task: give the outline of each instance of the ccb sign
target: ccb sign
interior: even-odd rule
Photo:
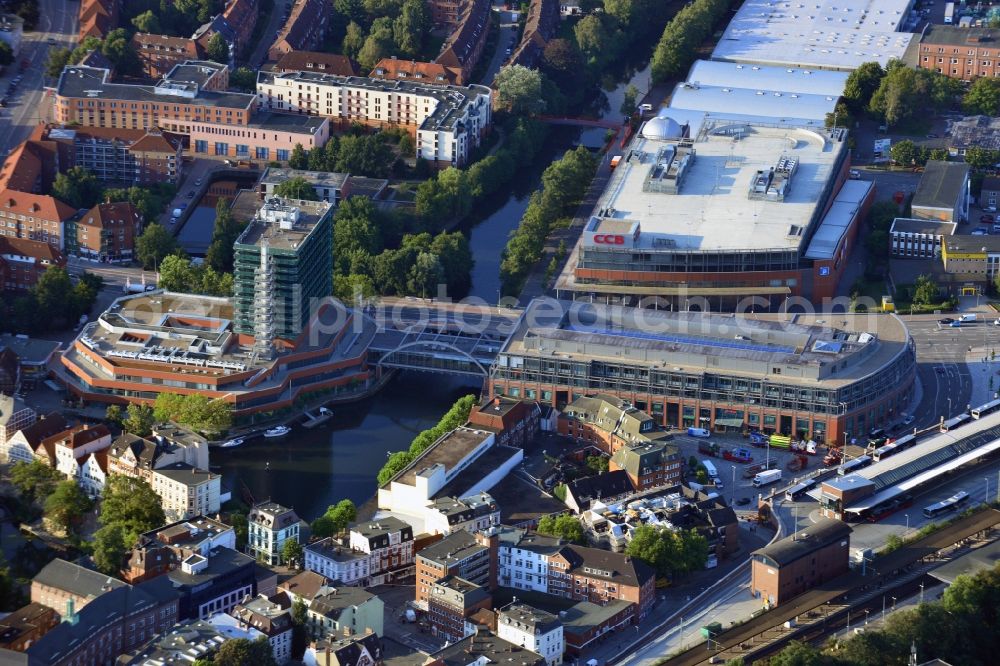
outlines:
[[[601,234],[596,234],[593,241],[597,244],[620,245],[624,245],[625,239],[623,235]]]

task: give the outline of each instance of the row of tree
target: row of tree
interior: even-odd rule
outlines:
[[[571,212],[586,193],[597,167],[597,159],[582,145],[573,150],[566,151],[562,158],[549,165],[542,174],[542,189],[533,193],[518,228],[512,234],[504,250],[500,269],[503,293],[512,296],[518,292],[532,267],[543,255],[545,240],[557,221]]]
[[[117,405],[110,405],[106,411],[106,419],[126,431],[142,437],[150,436],[154,424],[159,423],[174,422],[202,433],[217,435],[226,432],[232,425],[232,413],[230,404],[220,399],[213,399],[197,394],[186,395],[169,393],[159,393],[152,406],[131,402],[124,411]]]
[[[233,276],[231,272],[220,273],[205,263],[200,263],[177,254],[170,254],[158,266],[159,276],[158,286],[169,291],[214,296],[233,296]]]
[[[873,629],[831,642],[820,648],[797,640],[769,660],[770,666],[906,666],[914,649],[919,663],[930,663],[938,658],[946,663],[979,666],[995,663],[1000,650],[1000,633],[996,629],[1000,620],[1000,565],[972,575],[961,575],[945,590],[940,600],[921,604],[915,608],[896,611],[887,617],[881,629]]]
[[[433,21],[428,6],[421,0],[336,0],[333,4],[337,15],[333,21],[346,21],[346,27],[341,44],[341,52],[361,65],[362,71],[368,73],[383,57],[396,56],[401,58],[428,59],[435,57],[438,53],[427,53],[423,50]]]
[[[82,315],[90,312],[104,280],[100,277],[86,272],[75,283],[66,270],[60,267],[51,267],[43,272],[34,286],[24,292],[0,293],[0,331],[31,334],[39,334],[67,329],[77,323]]]
[[[75,49],[71,50],[64,48],[54,48],[50,50],[45,66],[45,73],[52,78],[58,78],[67,65],[78,63],[89,51],[96,51],[105,56],[119,75],[140,75],[142,70],[141,63],[135,50],[131,43],[131,34],[125,28],[116,28],[108,33],[103,40],[94,36],[89,36],[83,39]]]
[[[123,8],[124,20],[140,32],[181,37],[188,37],[200,26],[208,22],[224,9],[224,0],[129,0]]]
[[[551,515],[545,516],[540,519],[536,531],[541,534],[563,539],[567,542],[584,545],[586,544],[586,536],[582,526],[578,518],[568,514],[560,514],[555,516]]]
[[[893,162],[900,165],[907,166],[924,166],[930,160],[941,160],[946,161],[949,155],[948,150],[944,148],[932,149],[926,146],[919,146],[910,140],[903,140],[891,145],[890,156]]]
[[[319,538],[326,538],[343,532],[351,522],[355,521],[357,517],[357,509],[353,502],[347,498],[334,505],[329,506],[324,514],[312,521],[310,526],[312,536]]]
[[[413,462],[416,458],[442,436],[467,422],[471,410],[477,401],[474,395],[467,395],[457,400],[433,428],[424,430],[415,437],[407,451],[398,451],[391,454],[385,464],[378,473],[377,480],[380,487]]]
[[[349,173],[355,175],[376,178],[387,178],[391,173],[396,156],[391,143],[395,139],[400,145],[400,153],[405,156],[411,156],[414,150],[413,142],[408,133],[404,131],[385,130],[374,134],[355,133],[331,137],[324,147],[305,151],[301,144],[296,144],[289,156],[289,167],[295,169],[306,169],[315,171]]]
[[[630,556],[643,561],[650,565],[656,572],[658,577],[663,577],[672,580],[684,575],[704,568],[709,554],[707,539],[694,530],[678,531],[663,527],[650,525],[642,525],[635,529],[625,552]]]
[[[734,4],[734,0],[694,0],[681,9],[666,26],[653,54],[651,71],[654,82],[659,83],[672,79],[682,77],[697,56],[698,48],[711,35],[715,25],[726,15]]]
[[[914,69],[899,60],[891,60],[885,69],[877,62],[864,63],[852,72],[846,82],[842,101],[837,108],[838,124],[852,123],[854,119],[866,115],[885,121],[888,127],[919,118],[929,111],[939,111],[950,107],[959,97],[962,91],[961,82],[939,73],[926,69]]]

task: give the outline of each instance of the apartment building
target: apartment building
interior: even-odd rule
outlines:
[[[32,425],[37,420],[37,413],[21,399],[7,393],[0,391],[0,456],[6,455],[7,448],[9,439],[17,432]],[[15,358],[14,369],[6,371],[19,374],[19,365]],[[0,358],[9,358],[13,354],[6,350],[0,354]],[[16,376],[10,384],[15,385],[19,382]]]
[[[42,440],[36,448],[34,453],[35,457],[79,484],[83,463],[94,453],[105,451],[111,444],[111,432],[104,423],[94,426],[85,424],[74,426]]]
[[[4,231],[0,228],[0,291],[25,291],[35,285],[44,271],[53,266],[66,267],[66,255],[49,242],[4,236]]]
[[[272,71],[281,73],[299,71],[310,71],[341,76],[358,76],[357,65],[347,57],[339,54],[312,51],[296,50],[283,54],[275,64]]]
[[[247,45],[253,33],[259,13],[259,0],[226,0],[222,15],[234,32],[234,50],[238,53]]]
[[[349,540],[350,548],[369,555],[369,567],[370,585],[374,586],[390,582],[414,573],[413,527],[398,518],[389,516],[351,526]]]
[[[1000,36],[993,28],[983,27],[965,27],[929,24],[920,36],[918,60],[918,66],[950,77],[966,81],[979,77],[992,77],[1000,75]]]
[[[255,504],[248,517],[247,553],[268,565],[276,565],[283,562],[282,551],[287,540],[299,540],[301,521],[293,509],[285,507],[275,502],[267,501]]]
[[[66,240],[65,227],[76,216],[76,211],[70,206],[51,196],[16,191],[9,189],[0,190],[0,232],[10,238],[33,240],[49,244],[60,251],[64,249]]]
[[[209,456],[207,440],[193,432],[167,424],[160,424],[154,427],[150,438],[139,437],[130,433],[124,433],[113,442],[108,454],[109,473],[125,475],[143,479],[152,484],[153,471],[177,463],[184,463],[192,467],[204,470],[209,469]]]
[[[368,583],[370,558],[367,553],[355,550],[332,537],[328,537],[306,545],[304,549],[304,565],[305,569],[319,574],[339,585],[355,585],[362,586]]]
[[[135,50],[142,65],[144,74],[150,78],[157,79],[167,74],[174,66],[189,60],[202,60],[206,56],[200,42],[189,38],[145,33],[136,33],[132,38],[132,46]]]
[[[496,433],[496,445],[525,448],[533,437],[540,431],[541,407],[535,402],[495,396],[485,398],[470,410],[467,426]]]
[[[34,458],[34,453],[43,440],[57,435],[68,429],[68,424],[63,416],[57,412],[53,412],[15,432],[7,439],[4,449],[0,454],[7,462],[31,462]]]
[[[498,572],[498,538],[495,529],[488,532],[474,534],[463,531],[457,531],[418,552],[415,559],[416,584],[415,589],[415,602],[426,605],[430,597],[434,583],[449,576],[455,576],[488,589],[495,589]]]
[[[158,129],[187,134],[193,123],[208,123],[229,127],[246,127],[252,117],[255,96],[241,93],[201,90],[196,83],[163,79],[153,85],[138,85],[126,83],[111,83],[108,69],[72,66],[63,71],[56,88],[54,104],[55,122],[63,124],[76,123],[85,127],[109,127],[119,129]]]
[[[61,166],[65,169],[72,165],[64,164],[54,142],[48,141],[44,135],[44,126],[38,125],[32,132],[28,139],[14,147],[0,166],[0,188],[39,194],[49,191]]]
[[[679,484],[682,480],[684,462],[677,447],[664,441],[630,443],[617,450],[609,462],[609,471],[621,470],[625,471],[635,491],[647,490],[652,488]]]
[[[558,616],[522,603],[514,603],[505,607],[498,612],[496,632],[499,638],[520,646],[543,657],[548,666],[556,666],[562,662],[565,645],[562,622]]]
[[[500,521],[500,508],[493,498],[486,491],[465,498],[443,497],[434,499],[425,508],[423,514],[425,531],[430,534],[440,534],[447,535],[462,531],[474,533],[499,525]]]
[[[10,613],[0,621],[0,649],[8,650],[16,652],[23,652],[33,643],[59,624],[59,616],[54,609],[38,603],[32,602]]]
[[[124,580],[133,584],[145,581],[177,569],[182,561],[194,553],[208,558],[212,551],[220,547],[236,550],[235,531],[229,525],[205,516],[198,516],[193,518],[172,523],[142,534],[133,548],[121,573]]]
[[[306,602],[308,610],[307,615],[308,625],[314,637],[363,635],[370,631],[383,636],[384,612],[384,603],[380,597],[362,588],[345,586],[333,588],[324,586],[318,589],[315,595]]]
[[[268,60],[277,61],[285,54],[294,51],[306,51],[314,49],[321,44],[326,32],[332,13],[327,0],[295,0],[288,17],[268,51]]]
[[[439,63],[400,59],[389,57],[379,61],[368,75],[370,78],[391,81],[397,81],[428,82],[440,85],[460,85],[463,79],[461,70],[448,67]]]
[[[183,462],[175,462],[152,470],[151,478],[153,490],[160,496],[165,516],[168,521],[184,520],[200,515],[216,514],[220,510],[221,477],[205,469],[200,469]]]
[[[257,97],[258,108],[279,112],[327,116],[338,126],[345,128],[356,122],[372,127],[397,126],[409,130],[416,139],[416,156],[439,165],[463,165],[492,123],[491,92],[487,87],[476,85],[462,87],[355,77],[344,77],[305,71],[282,73],[258,72]]]
[[[156,130],[91,127],[63,127],[47,126],[45,130],[45,137],[61,148],[60,155],[66,155],[66,169],[76,165],[85,168],[102,182],[146,186],[162,183],[178,184],[183,172],[183,140],[181,136]]]
[[[262,595],[258,596],[252,599],[243,601],[233,608],[229,613],[236,621],[237,626],[241,629],[248,630],[252,629],[261,632],[267,639],[271,647],[276,664],[285,664],[291,659],[292,637],[293,624],[290,610]]]
[[[76,222],[76,253],[80,256],[94,260],[109,263],[130,262],[134,256],[135,242],[142,232],[144,220],[136,208],[129,202],[117,202],[115,203],[99,203],[81,216]]]
[[[473,70],[480,60],[485,46],[492,14],[491,4],[489,0],[466,0],[462,5],[457,24],[449,34],[435,62],[458,73],[458,82],[461,86],[469,81]]]
[[[656,442],[667,444],[672,438],[650,415],[638,409],[630,402],[612,395],[600,394],[578,397],[563,410],[558,421],[559,433],[593,444],[610,456],[626,445]],[[676,454],[676,446],[671,448]]]
[[[449,642],[459,641],[475,633],[474,625],[468,621],[471,615],[481,609],[489,610],[492,606],[492,596],[486,588],[456,576],[449,576],[432,584],[428,596],[428,611],[427,615],[432,634]]]
[[[81,0],[79,10],[79,41],[83,41],[87,37],[91,36],[102,39],[112,30],[118,27],[119,13],[119,0]]]

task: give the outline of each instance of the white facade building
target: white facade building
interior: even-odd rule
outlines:
[[[28,406],[19,398],[0,393],[0,456],[7,458],[8,439],[12,437],[16,432],[33,424],[38,419],[35,410]]]
[[[498,557],[499,563],[499,586],[542,592],[548,592],[548,577],[549,557],[560,549],[560,540],[514,528],[500,528]]]
[[[161,498],[161,502],[167,521],[185,520],[200,515],[216,514],[220,508],[221,480],[220,476],[203,469],[199,469],[185,463],[178,462],[152,471],[151,482],[153,489]]]
[[[305,569],[319,574],[340,585],[359,586],[365,585],[369,575],[370,558],[368,553],[357,551],[336,541],[330,536],[319,541],[307,545],[304,549],[304,565]]]
[[[522,647],[543,657],[549,666],[555,666],[562,662],[565,645],[562,622],[557,616],[521,603],[516,603],[506,607],[499,612],[497,620],[497,636],[511,643]]]
[[[267,564],[274,565],[282,562],[281,552],[286,541],[290,539],[299,540],[300,520],[295,511],[273,502],[268,501],[255,505],[248,516],[248,531],[247,550],[250,555]]]
[[[107,458],[106,453],[93,453],[84,460],[80,468],[80,474],[78,478],[78,482],[82,489],[89,497],[94,498],[101,496],[107,481]]]
[[[257,93],[259,108],[279,112],[326,116],[347,123],[358,122],[371,126],[400,126],[413,129],[416,140],[416,156],[439,164],[460,166],[466,163],[472,150],[479,145],[482,136],[492,124],[491,89],[481,85],[457,86],[376,79],[364,77],[347,77],[304,71],[278,73],[258,72]]]

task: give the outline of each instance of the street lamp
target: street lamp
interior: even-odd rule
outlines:
[[[984,501],[984,503],[988,504],[989,502],[989,479],[988,477],[984,477],[984,479],[986,487],[986,491]]]
[[[909,528],[909,517],[908,513],[906,514],[904,514],[905,520],[906,518],[906,523],[905,532],[908,532]]]
[[[948,397],[948,411],[946,415],[947,418],[951,418],[950,417],[952,406],[952,398]]]

